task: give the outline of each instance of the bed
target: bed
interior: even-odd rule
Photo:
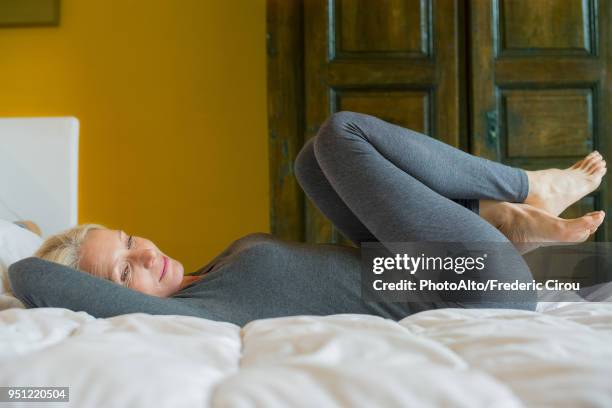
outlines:
[[[340,406],[373,407],[551,407],[612,407],[612,293],[599,293],[601,302],[540,302],[536,311],[485,309],[442,309],[416,313],[398,322],[369,315],[296,316],[256,320],[243,326],[186,316],[157,316],[135,313],[103,319],[62,308],[26,309],[5,284],[0,287],[0,386],[69,387],[69,402],[45,403],[44,407],[335,407]],[[6,218],[0,224],[0,273],[5,274],[7,264],[31,254],[43,238]],[[56,229],[71,226],[75,219],[66,216]],[[61,195],[67,204],[75,191],[67,188]],[[73,173],[75,163],[63,162],[65,174]],[[34,215],[25,217],[38,223],[48,226]],[[70,154],[70,142],[60,150]],[[1,406],[25,406],[8,402]]]
[[[241,328],[232,324],[185,316],[154,316],[138,313],[98,320],[85,313],[56,308],[24,309],[15,307],[0,311],[0,385],[5,386],[70,386],[70,406],[79,407],[331,407],[335,406],[384,407],[493,407],[553,406],[558,407],[612,407],[612,303],[571,303],[552,307],[540,312],[486,309],[442,309],[414,314],[398,322],[366,315],[300,316],[256,320]]]

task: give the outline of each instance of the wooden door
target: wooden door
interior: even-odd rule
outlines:
[[[469,2],[469,20],[471,63],[471,123],[472,153],[508,164],[528,169],[537,169],[551,167],[565,168],[594,149],[599,150],[608,161],[612,160],[612,147],[609,142],[611,94],[607,79],[610,72],[612,45],[608,24],[612,10],[612,1],[582,0],[477,0]],[[568,209],[561,217],[575,217],[595,209],[605,209],[610,219],[609,176],[604,179],[600,189]],[[607,221],[604,228],[600,228],[596,236],[598,241],[609,241],[612,223]]]
[[[304,2],[304,78],[305,140],[315,136],[320,126],[335,111],[348,110],[371,114],[386,120],[430,135],[452,145],[465,148],[466,136],[466,116],[464,98],[465,81],[460,80],[464,75],[463,47],[464,31],[462,2],[451,0],[309,0]],[[349,243],[307,199],[306,203],[305,239],[311,242],[336,242]]]
[[[271,231],[284,238],[314,242],[346,242],[304,196],[292,172],[293,162],[304,141],[315,135],[319,127],[330,114],[339,110],[361,111],[425,133],[477,155],[528,169],[568,166],[595,148],[612,161],[612,149],[608,135],[612,102],[608,80],[611,39],[608,24],[612,11],[612,0],[303,0],[268,0],[268,71],[270,147]],[[563,217],[573,217],[594,209],[604,209],[612,217],[607,176],[600,189],[566,211]],[[605,226],[598,231],[597,240],[610,241],[612,224],[607,219]]]

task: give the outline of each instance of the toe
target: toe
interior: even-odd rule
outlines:
[[[593,175],[594,175],[605,169],[606,165],[604,162],[599,162],[595,164],[591,166],[592,167],[588,170],[588,174]]]
[[[598,151],[594,151],[587,155],[587,159],[590,161],[597,161],[602,159],[602,157]]]
[[[602,220],[596,221],[596,223],[590,228],[589,232],[589,236],[590,235],[596,232],[599,227],[600,227],[603,220],[603,216],[601,219]]]
[[[599,211],[594,214],[590,217],[593,217],[594,226],[596,226],[598,227],[603,221],[605,217],[605,213],[603,211]]]
[[[596,158],[596,151],[593,151],[588,154],[582,159],[573,164],[570,168],[573,169],[578,168],[582,168],[588,165],[595,156]]]
[[[594,211],[596,212],[592,212],[588,213],[582,217],[582,222],[585,227],[590,230],[594,228],[596,229],[596,228],[600,226],[604,219],[605,215],[603,211]]]
[[[596,170],[598,165],[602,163],[603,161],[600,157],[596,157],[591,159],[582,167],[584,168],[586,172],[591,173]]]
[[[592,156],[587,156],[586,158],[582,160],[579,166],[580,169],[583,170],[587,170],[590,166],[592,162]]]

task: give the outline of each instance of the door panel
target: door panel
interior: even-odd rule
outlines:
[[[466,135],[465,82],[459,80],[464,74],[463,47],[463,3],[458,1],[394,0],[309,0],[304,2],[305,71],[305,141],[314,136],[323,122],[334,112],[341,110],[351,110],[374,115],[394,123],[426,133],[452,145],[466,148]],[[306,240],[312,242],[348,242],[310,202],[306,199]]]
[[[472,153],[511,165],[531,169],[551,167],[565,168],[595,148],[610,158],[611,152],[604,136],[608,127],[610,93],[607,86],[609,43],[606,31],[611,2],[605,2],[605,10],[599,10],[599,2],[595,0],[478,0],[470,2],[471,40],[471,137]],[[600,189],[568,209],[561,217],[575,217],[593,209],[608,209],[606,177]],[[607,240],[609,223],[597,232],[597,240]]]
[[[592,91],[588,89],[572,89],[522,90],[507,89],[502,91],[502,111],[505,115],[503,119],[506,125],[507,159],[526,157],[534,158],[541,157],[572,157],[578,155],[585,155],[592,149],[593,135],[593,128]]]
[[[586,55],[591,53],[593,36],[591,30],[593,23],[594,4],[590,1],[574,0],[539,0],[535,2],[531,0],[500,0],[494,6],[493,12],[497,12],[500,37],[499,42],[501,54],[518,53],[533,53],[537,54],[550,53],[557,55],[561,52],[567,55]]]
[[[402,58],[407,56],[428,55],[430,49],[429,42],[430,14],[429,3],[425,1],[413,0],[337,0],[332,2],[332,8],[334,15],[332,17],[334,45],[333,54],[342,58],[373,56],[393,57]]]

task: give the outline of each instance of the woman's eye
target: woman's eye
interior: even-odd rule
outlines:
[[[129,268],[127,265],[123,272],[121,276],[121,281],[125,283],[127,279],[129,272]]]
[[[129,265],[126,265],[126,266],[122,273],[120,278],[122,283],[126,283],[127,280],[129,275]],[[129,237],[128,235],[127,245],[127,249],[131,249],[133,245],[134,240],[134,236],[130,235]]]

